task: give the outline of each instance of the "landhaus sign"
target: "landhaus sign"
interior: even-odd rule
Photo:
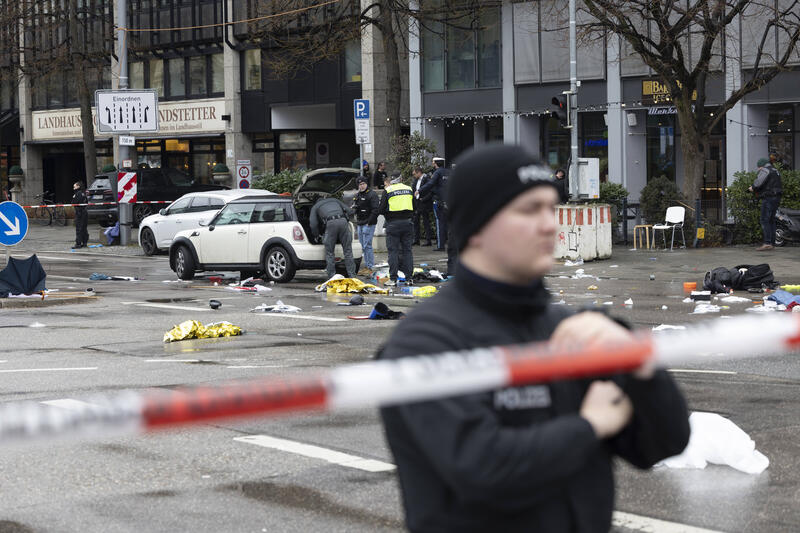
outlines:
[[[204,99],[198,100],[171,102],[159,102],[159,132],[140,135],[145,138],[152,138],[158,136],[179,136],[183,134],[208,133],[223,133],[227,124],[221,118],[224,113],[224,99]],[[82,140],[80,110],[77,108],[49,111],[36,111],[32,113],[32,141],[73,140]],[[104,138],[109,134],[97,132],[96,114],[93,107],[93,118],[95,125],[95,135]]]

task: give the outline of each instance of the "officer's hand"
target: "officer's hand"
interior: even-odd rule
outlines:
[[[551,337],[550,342],[552,348],[557,351],[570,351],[624,342],[632,340],[633,336],[630,331],[605,315],[595,312],[583,312],[570,317],[562,321],[558,326]],[[634,372],[634,376],[640,379],[648,379],[652,377],[655,370],[654,364],[647,362]]]
[[[590,423],[598,439],[604,439],[614,436],[626,426],[630,420],[633,412],[633,407],[631,401],[617,385],[610,381],[593,381],[590,386],[584,398],[580,410],[580,415]]]

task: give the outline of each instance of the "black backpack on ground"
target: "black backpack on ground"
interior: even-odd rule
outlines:
[[[726,293],[732,290],[742,290],[768,288],[774,288],[780,284],[774,280],[774,276],[768,264],[760,264],[756,265],[740,265],[732,269],[721,267],[716,268],[711,271],[706,273],[703,285],[704,290],[709,290],[713,293]]]

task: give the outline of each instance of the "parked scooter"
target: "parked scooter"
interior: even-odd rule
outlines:
[[[775,246],[784,246],[787,242],[794,243],[800,243],[800,210],[790,209],[779,207],[776,213],[776,225]]]

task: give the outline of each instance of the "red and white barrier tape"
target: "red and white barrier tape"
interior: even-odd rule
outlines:
[[[54,204],[32,205],[24,205],[20,207],[27,208],[38,208],[47,207],[51,208],[73,206],[71,207],[80,206],[87,206],[110,205],[118,205],[118,202],[101,202],[97,203],[90,203],[68,204]],[[130,203],[147,204],[169,204],[174,201],[138,201],[136,202],[132,202]]]
[[[711,359],[732,359],[800,350],[800,315],[777,314],[758,317],[746,316],[710,321],[682,330],[667,331],[659,334],[637,333],[631,342],[557,354],[545,343],[479,349],[394,360],[383,360],[339,367],[325,373],[308,374],[288,379],[269,379],[171,391],[126,392],[90,397],[77,408],[69,410],[33,402],[11,402],[0,405],[0,444],[63,437],[94,438],[136,433],[217,419],[257,415],[278,415],[293,412],[338,410],[392,405],[560,379],[605,375],[632,370],[651,360],[663,367]]]

